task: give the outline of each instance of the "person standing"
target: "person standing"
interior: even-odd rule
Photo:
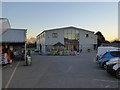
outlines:
[[[9,49],[7,49],[7,52],[6,57],[8,61],[9,65],[10,64],[12,63],[11,54],[11,50]]]

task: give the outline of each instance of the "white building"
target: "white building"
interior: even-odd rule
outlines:
[[[12,29],[9,22],[7,18],[0,18],[0,24],[2,27],[1,26],[0,31],[2,31],[0,34],[0,46],[5,46],[5,48],[9,49],[14,52],[18,52],[16,53],[21,54],[23,48],[24,49],[25,49],[26,37],[27,30],[25,29]]]
[[[10,24],[7,18],[0,18],[0,34],[2,31],[2,33],[6,31],[6,30],[11,28]]]
[[[87,49],[94,50],[96,48],[97,42],[97,37],[94,33],[94,32],[83,29],[70,26],[71,27],[56,28],[57,29],[46,30],[41,33],[37,36],[37,49],[44,53],[48,52],[46,51],[50,51],[55,48],[54,47],[54,46],[59,43],[60,44],[63,46],[64,44],[64,50],[67,50],[78,51],[82,49],[82,51],[84,51],[89,50]]]

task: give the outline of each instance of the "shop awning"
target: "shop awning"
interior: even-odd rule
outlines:
[[[6,30],[3,34],[2,32],[2,35],[0,35],[0,43],[22,43],[26,42],[26,31],[28,30],[24,29],[10,29]]]

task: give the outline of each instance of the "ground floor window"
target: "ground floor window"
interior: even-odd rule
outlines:
[[[69,29],[65,30],[64,31],[64,47],[65,45],[64,49],[67,50],[75,51],[79,51],[79,30]]]
[[[77,41],[69,42],[65,41],[67,42],[64,42],[65,47],[64,48],[65,50],[78,51],[79,51],[79,42]]]
[[[50,52],[54,50],[60,51],[65,49],[64,48],[63,46],[56,46],[50,45],[46,45],[46,51],[48,52]]]

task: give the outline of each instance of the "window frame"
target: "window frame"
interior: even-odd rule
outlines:
[[[58,33],[52,33],[52,38],[58,38]]]
[[[85,37],[88,38],[89,36],[89,34],[85,34]]]

